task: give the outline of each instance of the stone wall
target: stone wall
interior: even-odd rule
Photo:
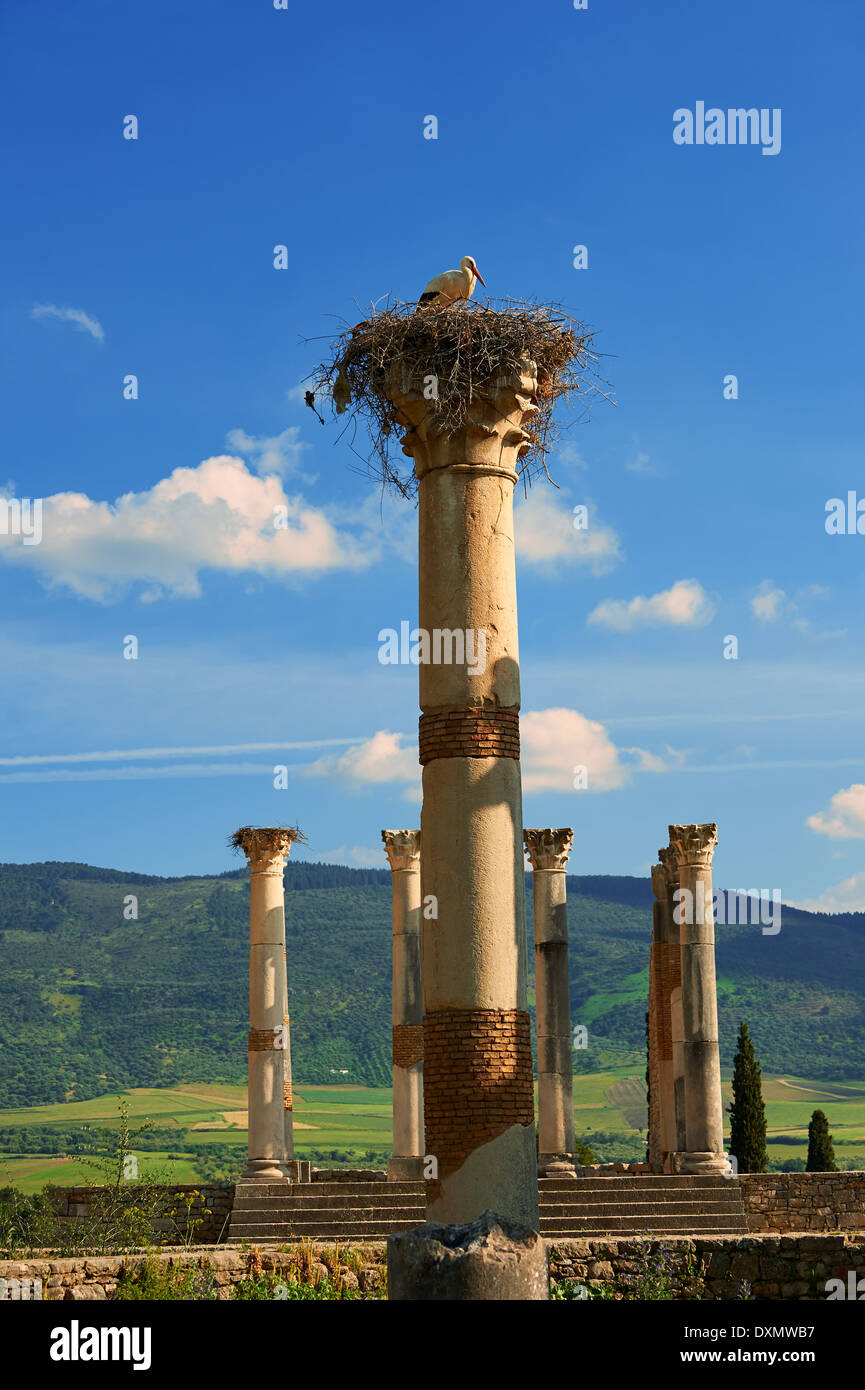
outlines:
[[[187,1239],[190,1235],[197,1244],[213,1244],[226,1237],[234,1196],[234,1184],[172,1184],[167,1186],[159,1213],[151,1223],[154,1235],[160,1238]],[[90,1216],[92,1200],[100,1189],[94,1185],[55,1189],[58,1214],[62,1220],[85,1220]],[[124,1196],[133,1204],[139,1191],[133,1183],[124,1184]]]
[[[750,1231],[836,1231],[865,1229],[865,1170],[840,1173],[776,1173],[739,1175],[739,1183]]]
[[[551,1272],[554,1282],[565,1281],[610,1289],[615,1299],[637,1291],[647,1272],[661,1268],[679,1300],[755,1298],[759,1300],[825,1300],[827,1279],[840,1279],[849,1290],[851,1271],[857,1279],[865,1278],[865,1239],[842,1235],[812,1235],[798,1236],[699,1237],[659,1240],[644,1237],[634,1240],[596,1238],[549,1243]],[[288,1282],[300,1276],[314,1283],[338,1273],[344,1288],[374,1294],[384,1286],[386,1265],[385,1242],[332,1247],[317,1243],[298,1251],[251,1250],[232,1247],[162,1250],[148,1257],[164,1264],[202,1270],[202,1281],[212,1281],[219,1299],[228,1299],[234,1286],[257,1272],[271,1273]],[[124,1267],[134,1268],[146,1258],[144,1254],[117,1256],[33,1259],[26,1261],[0,1261],[0,1280],[10,1280],[41,1279],[43,1300],[96,1301],[113,1298]]]
[[[586,1239],[550,1243],[552,1276],[590,1285],[614,1285],[616,1298],[635,1288],[658,1271],[672,1280],[676,1299],[826,1300],[826,1280],[838,1277],[846,1286],[851,1270],[860,1278],[865,1274],[865,1240],[844,1235],[760,1236],[740,1237],[694,1237],[661,1240],[645,1236],[636,1240]]]
[[[232,1288],[247,1278],[264,1273],[290,1284],[300,1277],[306,1282],[317,1283],[336,1276],[344,1289],[374,1294],[385,1283],[385,1243],[379,1242],[366,1247],[339,1248],[319,1245],[297,1252],[257,1251],[232,1247],[161,1250],[157,1252],[124,1255],[33,1259],[25,1261],[0,1261],[0,1285],[8,1300],[15,1281],[40,1280],[42,1301],[103,1301],[113,1299],[124,1270],[134,1271],[146,1258],[160,1265],[201,1271],[200,1288],[211,1286],[218,1299],[230,1299]]]

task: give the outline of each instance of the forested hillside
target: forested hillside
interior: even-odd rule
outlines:
[[[166,879],[75,864],[0,865],[0,1108],[89,1097],[125,1087],[245,1078],[248,976],[248,875],[243,868],[221,876]],[[388,1084],[390,1077],[390,872],[291,862],[286,867],[286,913],[293,1065],[298,1082]],[[758,926],[717,928],[722,1062],[730,1064],[739,1018],[747,1019],[766,1070],[835,1079],[865,1077],[865,914],[827,917],[785,909],[780,935],[763,937]],[[594,1070],[642,1052],[652,900],[647,879],[589,877],[569,880],[572,1021],[588,1026],[589,1048],[574,1055],[577,1069]],[[123,917],[129,896],[137,897],[137,920]]]

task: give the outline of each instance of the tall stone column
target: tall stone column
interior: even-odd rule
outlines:
[[[676,855],[679,871],[679,917],[682,971],[682,1004],[684,1031],[685,1111],[686,1151],[680,1161],[681,1171],[688,1173],[723,1173],[726,1168],[723,1139],[723,1113],[719,1059],[712,881],[712,858],[717,839],[716,824],[670,825],[670,845]]]
[[[387,1165],[388,1178],[394,1180],[419,1180],[423,1175],[424,1135],[423,1104],[423,1007],[421,977],[421,935],[420,830],[382,830],[382,838],[392,874],[393,977],[392,992],[393,1080],[393,1151]]]
[[[236,833],[235,842],[245,853],[250,865],[250,1022],[248,1045],[248,1162],[242,1178],[273,1181],[289,1177],[285,1162],[286,1135],[284,1026],[286,1015],[286,985],[283,871],[293,836],[287,828],[243,828]]]
[[[673,919],[673,907],[664,858],[670,851],[658,851],[662,862],[652,867],[653,911],[653,931],[650,962],[649,1055],[650,1081],[649,1160],[656,1171],[673,1171],[673,1154],[677,1151],[674,1046],[672,1019],[672,994],[681,984],[679,929]]]
[[[283,1084],[284,1140],[284,1158],[287,1164],[294,1161],[293,1114],[293,1095],[290,1038],[290,1017],[287,1010],[288,992],[287,969],[287,951],[283,948],[285,1005],[283,1037],[284,1041],[283,1054],[284,1077]]]
[[[679,1160],[674,1156],[686,1150],[685,1121],[684,1021],[682,1008],[680,928],[675,918],[676,893],[679,886],[679,872],[675,851],[669,845],[658,850],[666,885],[666,909],[664,915],[665,939],[673,946],[667,958],[669,962],[669,976],[664,985],[669,988],[673,1095],[673,1143],[670,1169],[677,1172]]]
[[[538,1130],[540,1171],[549,1176],[575,1176],[575,1133],[573,1091],[572,1039],[570,1017],[566,888],[566,868],[573,841],[573,829],[526,829],[523,836],[533,872],[536,1016],[538,1071]]]
[[[405,366],[392,372],[388,389],[399,422],[407,426],[402,449],[413,458],[419,483],[419,625],[431,644],[430,660],[420,662],[420,761],[423,766],[421,875],[424,904],[431,895],[436,916],[424,921],[422,960],[424,1015],[424,1103],[426,1151],[437,1162],[438,1178],[427,1183],[427,1220],[451,1224],[472,1222],[488,1209],[523,1227],[539,1228],[530,1026],[526,995],[526,942],[519,735],[519,681],[513,511],[518,456],[528,447],[523,425],[537,408],[535,368],[527,362],[521,374],[506,374],[476,384],[470,401],[468,422],[452,433],[438,433],[420,382],[410,380]],[[460,659],[460,644],[469,640],[474,660]]]

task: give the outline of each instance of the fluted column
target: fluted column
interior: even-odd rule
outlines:
[[[427,1221],[451,1223],[471,1222],[488,1209],[525,1227],[539,1228],[530,1025],[526,995],[526,942],[519,736],[519,683],[513,507],[518,458],[528,445],[523,426],[536,409],[534,367],[527,362],[521,374],[505,374],[474,386],[467,422],[453,433],[439,433],[421,385],[401,366],[390,375],[389,392],[399,422],[407,427],[402,449],[414,459],[419,485],[419,628],[428,635],[461,633],[484,660],[431,660],[420,665],[420,760],[424,768],[421,828],[421,873],[423,901],[432,900],[436,913],[423,930],[424,1070],[425,1146],[437,1163],[438,1178],[427,1183]]]
[[[237,845],[246,854],[250,867],[250,1026],[248,1045],[248,1161],[243,1178],[270,1181],[289,1178],[285,1158],[286,1131],[284,1101],[285,1070],[284,1033],[286,1009],[285,938],[283,868],[290,850],[291,832],[283,828],[245,828],[237,833]]]
[[[538,1070],[538,1126],[539,1170],[547,1175],[575,1175],[575,1134],[573,1092],[572,1040],[570,1017],[566,888],[566,868],[573,841],[573,829],[525,829],[524,838],[533,873],[536,1018]]]
[[[664,858],[670,851],[658,851],[662,861],[652,867],[653,911],[653,930],[650,963],[649,1037],[650,1102],[649,1127],[649,1160],[656,1171],[672,1171],[673,1154],[677,1151],[674,1048],[672,1020],[672,995],[681,983],[681,952],[678,927],[673,920],[673,908]]]
[[[685,1106],[686,1151],[680,1160],[681,1171],[688,1173],[720,1173],[725,1170],[723,1122],[718,1036],[712,880],[712,858],[717,839],[716,824],[670,825],[670,845],[676,855],[679,871],[679,883],[677,915],[680,928],[684,1040]]]
[[[392,987],[393,1107],[393,1150],[387,1166],[388,1178],[394,1180],[419,1180],[423,1175],[424,1133],[423,1110],[423,1008],[421,974],[420,830],[382,830],[382,838],[392,874],[393,979]]]

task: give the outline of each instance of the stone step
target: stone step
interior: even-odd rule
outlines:
[[[248,1225],[264,1222],[278,1222],[286,1224],[309,1222],[323,1222],[329,1224],[359,1220],[366,1221],[425,1220],[425,1208],[420,1206],[379,1207],[371,1206],[337,1209],[309,1207],[301,1208],[289,1208],[275,1205],[269,1209],[250,1212],[240,1210],[232,1219],[232,1227],[236,1222]]]
[[[234,1205],[234,1211],[266,1211],[276,1205],[286,1209],[321,1209],[348,1210],[364,1207],[389,1208],[404,1205],[421,1208],[425,1207],[423,1196],[414,1194],[395,1194],[391,1197],[365,1194],[357,1196],[328,1196],[320,1197],[312,1194],[282,1195],[266,1198],[242,1196]]]
[[[368,1182],[300,1183],[266,1183],[239,1181],[236,1186],[236,1198],[250,1196],[258,1198],[282,1197],[288,1194],[325,1196],[332,1195],[386,1197],[393,1194],[418,1196],[422,1201],[425,1189],[423,1182],[395,1182],[391,1183],[372,1181]]]
[[[726,1219],[745,1215],[740,1206],[724,1203],[706,1203],[696,1204],[683,1202],[679,1203],[621,1203],[541,1204],[540,1209],[541,1218],[547,1217],[551,1219],[565,1217],[583,1218],[620,1216],[638,1219],[642,1217],[651,1218],[655,1215],[667,1215],[687,1218],[712,1215]]]
[[[624,1190],[609,1190],[600,1185],[592,1188],[544,1190],[539,1193],[539,1199],[542,1203],[551,1201],[562,1202],[606,1201],[610,1202],[649,1201],[653,1202],[686,1201],[697,1204],[707,1201],[741,1204],[741,1193],[736,1189],[732,1190],[723,1188],[704,1190],[682,1189],[660,1193],[655,1190],[642,1187]]]
[[[636,1218],[631,1216],[578,1217],[550,1218],[542,1215],[540,1225],[542,1235],[569,1234],[577,1236],[585,1234],[628,1234],[676,1232],[682,1234],[696,1233],[703,1234],[710,1233],[748,1234],[747,1219],[743,1216],[721,1217],[717,1214],[682,1216],[657,1215]]]
[[[539,1177],[539,1191],[566,1189],[570,1190],[596,1188],[605,1188],[611,1191],[623,1191],[632,1190],[636,1187],[643,1187],[659,1193],[667,1191],[725,1189],[739,1191],[739,1185],[736,1179],[712,1175],[612,1175],[605,1177],[549,1178]]]
[[[359,1221],[340,1221],[332,1223],[314,1221],[299,1223],[264,1222],[251,1224],[244,1223],[232,1224],[230,1234],[231,1241],[242,1239],[285,1242],[308,1237],[341,1243],[349,1240],[362,1239],[384,1239],[387,1235],[412,1230],[422,1222],[417,1219],[409,1220]]]

